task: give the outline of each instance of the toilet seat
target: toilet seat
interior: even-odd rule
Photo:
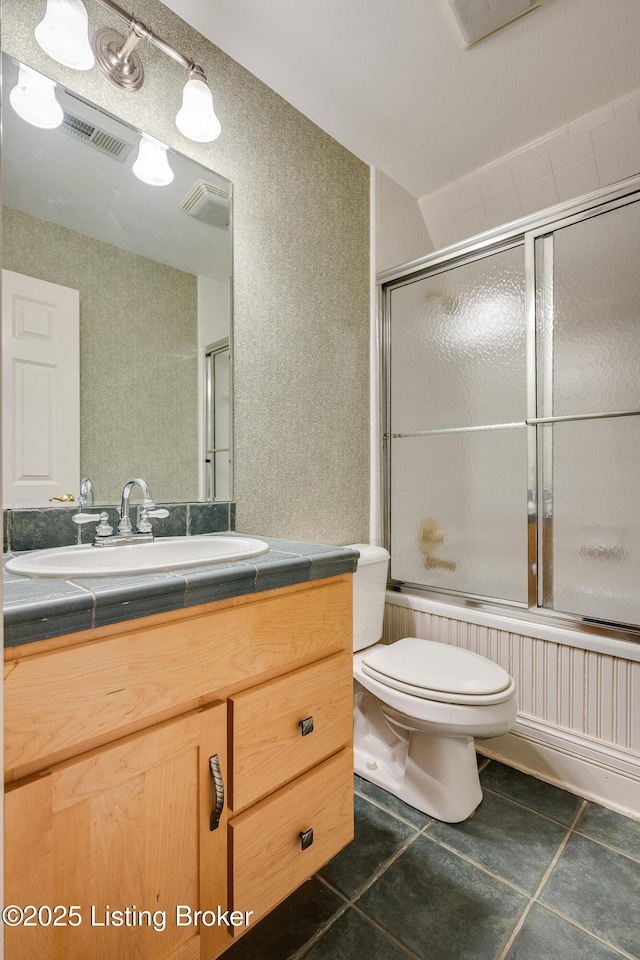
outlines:
[[[413,637],[408,637],[389,645],[377,645],[361,659],[362,672],[384,686],[389,687],[422,699],[470,705],[498,704],[509,700],[515,692],[515,683],[508,673],[497,664],[480,655],[459,647]]]

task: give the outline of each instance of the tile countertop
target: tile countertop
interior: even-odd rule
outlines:
[[[263,537],[258,538],[269,544],[269,551],[263,555],[243,561],[185,568],[173,571],[121,576],[65,579],[24,577],[4,573],[3,592],[4,627],[4,646],[10,647],[137,618],[304,582],[355,572],[359,553],[348,547],[337,547]],[[4,554],[5,562],[13,555]]]

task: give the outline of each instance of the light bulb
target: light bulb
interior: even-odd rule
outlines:
[[[179,131],[186,137],[197,142],[209,142],[214,140],[221,134],[221,125],[214,111],[212,93],[203,75],[190,75],[184,87],[182,105],[176,116],[176,125]]]
[[[42,49],[56,61],[68,67],[79,70],[87,70],[92,68],[95,63],[88,36],[88,16],[82,0],[48,0],[45,16],[35,29],[35,38]]]
[[[55,82],[26,66],[22,65],[19,68],[17,85],[10,92],[10,103],[17,114],[25,121],[37,127],[45,129],[54,129],[62,124],[64,117],[64,112],[55,95]]]
[[[167,153],[168,149],[164,144],[144,134],[141,138],[138,154],[132,168],[134,175],[143,182],[153,186],[164,186],[172,182],[174,178],[174,173],[169,163]]]

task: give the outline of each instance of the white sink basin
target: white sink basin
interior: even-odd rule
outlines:
[[[5,569],[10,573],[34,577],[72,578],[129,575],[159,571],[168,571],[185,567],[241,560],[268,552],[269,545],[260,539],[236,536],[207,535],[199,536],[159,538],[149,543],[96,547],[90,544],[33,551],[7,561]]]

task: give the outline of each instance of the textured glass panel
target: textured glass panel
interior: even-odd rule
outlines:
[[[441,434],[427,437],[394,439],[391,450],[391,514],[393,518],[391,540],[391,574],[393,578],[411,583],[523,603],[527,602],[527,471],[526,426],[509,429]]]
[[[215,500],[221,500],[230,499],[230,456],[228,451],[222,451],[215,454]]]
[[[537,263],[545,266],[537,271],[538,304],[544,296],[545,310],[539,314],[540,357],[544,359],[538,383],[546,398],[543,415],[564,415],[640,409],[640,204],[636,202],[555,231],[551,245],[543,240],[537,241]],[[550,387],[553,391],[553,406],[550,410]]]
[[[638,456],[640,445],[640,417],[557,424],[538,428],[544,432],[553,432],[552,451],[552,463],[545,464],[546,480],[552,470],[552,517],[543,524],[544,579],[551,585],[544,605],[557,610],[587,617],[625,623],[640,624],[640,464]]]
[[[391,292],[391,358],[392,432],[413,433],[431,429],[522,421],[526,417],[524,263],[523,248],[519,246],[454,268],[395,289]]]
[[[215,447],[228,447],[230,443],[230,352],[226,350],[214,354],[214,401],[215,423]]]

